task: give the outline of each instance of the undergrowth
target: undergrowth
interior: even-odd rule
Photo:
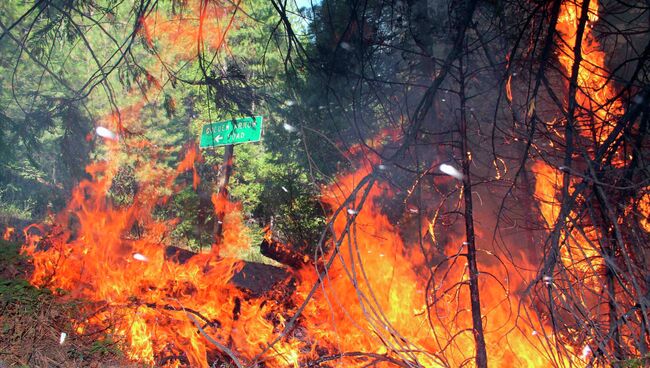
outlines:
[[[34,287],[27,281],[30,271],[29,261],[20,252],[20,248],[18,244],[0,240],[0,367],[121,367],[132,365],[123,356],[116,343],[108,336],[76,336],[71,322],[83,301],[75,300],[60,300],[48,290]],[[62,342],[62,332],[67,335]]]

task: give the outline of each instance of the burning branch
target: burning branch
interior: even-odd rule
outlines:
[[[316,269],[318,280],[311,288],[304,300],[290,319],[286,322],[285,327],[282,332],[263,349],[253,360],[253,362],[259,361],[269,350],[289,333],[295,326],[296,322],[314,296],[316,292],[321,286],[328,271],[337,257],[341,243],[349,235],[350,227],[354,222],[356,214],[347,218],[345,229],[339,236],[335,242],[333,251],[327,261],[321,269]],[[328,233],[331,232],[333,236],[337,236],[332,227],[335,220],[350,204],[355,202],[356,195],[365,187],[364,191],[357,207],[357,213],[362,209],[364,203],[367,198],[374,183],[375,179],[374,175],[366,175],[359,183],[349,195],[334,212],[322,233],[316,249],[325,254],[324,248]],[[319,256],[314,258],[318,260]]]
[[[224,345],[220,343],[205,332],[194,315],[186,312],[187,317],[189,318],[200,332],[207,340],[221,351],[227,354],[231,358],[233,363],[239,368],[243,368],[244,366],[233,352]]]

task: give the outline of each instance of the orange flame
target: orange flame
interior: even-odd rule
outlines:
[[[564,268],[570,272],[563,273],[569,280],[562,280],[568,284],[575,282],[587,285],[596,293],[603,290],[605,262],[600,246],[603,236],[594,225],[581,223],[586,215],[572,212],[565,219],[560,219],[560,204],[558,198],[562,184],[562,173],[541,160],[535,162],[532,168],[536,180],[535,193],[542,217],[550,230],[560,220],[567,224],[560,234],[560,259]],[[586,146],[586,152],[590,154],[613,132],[614,123],[624,112],[623,105],[617,95],[606,70],[605,55],[592,31],[592,23],[598,20],[598,2],[593,0],[588,3],[587,25],[582,36],[581,52],[582,58],[578,67],[576,99],[577,108],[572,117],[575,128],[580,136],[576,143],[579,147]],[[567,0],[563,2],[558,20],[557,29],[561,37],[559,43],[558,58],[569,80],[575,63],[574,50],[577,43],[578,26],[583,2]],[[599,298],[583,294],[573,302],[580,305],[581,310],[596,310],[602,302]],[[580,359],[588,362],[590,349],[586,344]],[[568,190],[568,195],[572,193],[578,177],[572,176]],[[614,165],[623,165],[622,155],[620,147]],[[584,197],[578,196],[577,202],[586,201]],[[573,226],[576,221],[581,226]],[[638,209],[643,212],[642,205]]]
[[[3,239],[3,240],[7,241],[11,239],[15,232],[15,228],[13,227],[7,227],[4,232],[2,237]]]
[[[623,106],[621,101],[616,98],[616,91],[607,75],[605,64],[605,53],[600,50],[600,45],[592,32],[590,23],[598,21],[598,0],[589,1],[588,22],[582,38],[581,49],[582,59],[579,66],[577,84],[579,88],[576,94],[576,101],[582,109],[576,120],[578,132],[586,138],[596,137],[596,143],[602,142],[612,131],[615,118],[623,114]],[[574,62],[574,53],[582,4],[582,1],[570,1],[563,2],[556,28],[563,38],[559,43],[559,60],[567,75],[571,75]]]

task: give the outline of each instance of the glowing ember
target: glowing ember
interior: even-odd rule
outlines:
[[[645,231],[650,232],[650,186],[643,189],[645,193],[641,198],[638,206],[640,214],[641,219],[640,224]]]

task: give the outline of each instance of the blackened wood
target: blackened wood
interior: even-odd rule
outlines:
[[[290,277],[289,272],[283,268],[259,263],[242,261],[243,265],[242,269],[235,273],[230,282],[237,287],[246,291],[252,296],[259,296],[273,290],[275,286],[286,280]],[[181,264],[187,263],[196,253],[191,251],[173,246],[168,246],[165,250],[165,259]]]
[[[462,193],[464,198],[465,210],[466,243],[467,247],[467,257],[469,272],[469,282],[471,309],[473,327],[472,331],[474,336],[476,348],[476,355],[475,359],[477,368],[487,368],[487,355],[482,322],[479,287],[478,270],[476,256],[475,236],[473,220],[472,186],[470,174],[471,153],[469,147],[467,135],[466,102],[463,63],[463,57],[459,58],[460,64],[460,128],[462,156],[463,184],[462,187]]]
[[[295,269],[298,269],[310,263],[309,257],[296,251],[289,245],[273,240],[264,239],[260,245],[260,252],[265,256]]]
[[[189,259],[193,257],[196,253],[190,251],[185,249],[180,248],[173,246],[169,246],[165,248],[165,260],[172,260],[180,264],[185,264]]]
[[[272,290],[278,285],[288,278],[289,274],[286,269],[266,264],[250,262],[245,262],[243,268],[232,277],[231,282],[236,286],[249,292],[251,296],[258,297]]]

